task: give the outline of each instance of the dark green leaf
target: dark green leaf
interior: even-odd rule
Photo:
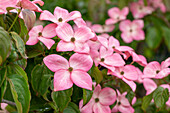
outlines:
[[[142,104],[142,106],[141,106],[144,111],[146,110],[150,103],[152,99],[153,93],[150,94],[146,96],[144,96]]]
[[[22,57],[26,59],[27,57],[25,51],[25,46],[24,42],[20,36],[16,33],[15,32],[11,32],[12,37],[15,41],[16,46],[18,50]]]
[[[165,103],[168,101],[169,97],[169,92],[167,88],[165,90],[163,87],[159,87],[154,91],[153,96],[154,102],[158,108],[160,108],[164,107]]]
[[[71,97],[73,89],[74,88],[71,88],[66,90],[60,91],[52,92],[51,97],[52,95],[52,100],[54,101],[56,105],[59,109],[60,112],[64,112],[62,111],[67,107],[69,102],[71,101]]]
[[[24,43],[26,43],[27,42],[29,38],[28,31],[27,27],[25,25],[24,20],[20,19],[19,22],[20,22],[21,30],[20,34],[19,34],[22,39],[23,39]]]
[[[49,87],[51,84],[51,77],[53,76],[50,71],[49,71],[45,65],[38,65],[40,64],[36,65],[32,71],[31,75],[31,79],[32,87],[34,90],[35,92],[36,90],[37,95],[39,94],[44,95],[47,91]]]
[[[93,92],[93,91],[85,89],[83,89],[83,105],[87,104],[90,100],[92,96]]]
[[[0,66],[3,62],[4,61],[5,61],[9,52],[10,48],[10,40],[11,42],[10,37],[7,31],[5,31],[1,26],[0,28]]]
[[[20,59],[22,60],[18,60],[12,63],[19,65],[21,68],[25,69],[27,65],[27,59]]]
[[[6,90],[7,84],[7,83],[6,79],[5,79],[0,88],[0,104],[1,102],[3,97]]]
[[[146,41],[149,47],[149,48],[154,49],[158,47],[161,43],[162,39],[162,35],[158,29],[154,27],[151,27],[147,29],[146,36]]]
[[[168,49],[169,52],[170,50],[170,28],[166,27],[162,27],[163,37],[164,37],[165,43]]]
[[[44,50],[42,46],[38,43],[38,44],[31,46],[26,46],[27,54],[29,58],[32,58],[37,56],[43,54]]]
[[[0,88],[3,83],[6,77],[7,71],[7,69],[6,68],[2,68],[1,70],[0,68]]]
[[[99,84],[103,79],[103,77],[102,72],[97,68],[99,67],[93,66],[91,70],[91,76],[95,78],[97,84]]]
[[[23,76],[16,74],[12,74],[8,76],[8,80],[10,85],[10,90],[11,88],[12,95],[16,104],[16,105],[18,112],[19,113],[28,113],[30,104],[31,96],[29,89],[29,87],[28,83]]]
[[[135,95],[136,94],[132,91],[131,91],[127,93],[126,97],[129,101],[131,103]]]
[[[70,102],[67,107],[68,108],[64,109],[63,113],[80,113],[80,111],[78,107],[75,103],[71,102]]]

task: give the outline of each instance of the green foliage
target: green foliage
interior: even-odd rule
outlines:
[[[90,75],[95,78],[96,83],[99,84],[103,79],[103,77],[102,72],[97,68],[99,67],[97,67],[93,65],[93,66],[90,71],[91,72]]]
[[[92,96],[93,92],[93,91],[85,89],[83,89],[83,105],[87,104],[90,100]]]

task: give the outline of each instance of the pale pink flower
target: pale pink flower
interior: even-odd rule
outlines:
[[[166,7],[163,2],[163,0],[148,0],[148,4],[149,6],[155,8],[153,9],[161,8],[159,9],[163,12],[166,12]]]
[[[107,50],[103,45],[102,47],[101,45],[100,50],[98,54],[94,60],[96,66],[100,65],[99,64],[107,68],[108,69],[112,70],[112,72],[115,68],[116,67],[120,67],[125,65],[125,63],[121,56],[119,55],[121,54],[115,53],[111,52],[113,51]]]
[[[148,65],[146,65],[143,71],[144,75],[143,78],[152,78],[161,79],[169,75],[170,73],[170,68],[167,67],[170,66],[170,62],[167,60],[166,62],[166,60],[162,62],[160,66],[159,62],[155,61],[150,62]]]
[[[146,66],[147,65],[147,61],[145,57],[143,55],[139,55],[137,54],[133,51],[130,52],[130,53],[134,62],[138,62],[137,63],[142,66]]]
[[[119,94],[121,93],[117,90],[118,98],[117,96],[117,101],[116,105],[112,108],[112,113],[116,113],[115,112],[117,113],[118,111],[122,113],[134,113],[134,109],[133,108],[130,104],[128,100],[125,96],[126,96],[127,92],[122,93],[124,94]]]
[[[113,89],[108,87],[101,89],[101,86],[99,85],[95,87],[91,100],[84,106],[83,105],[83,100],[81,100],[79,104],[80,112],[83,113],[111,113],[111,109],[110,109],[109,105],[112,105],[116,100],[116,93]]]
[[[3,14],[7,12],[6,9],[8,7],[16,7],[17,4],[19,0],[0,0],[0,14]]]
[[[141,29],[144,27],[144,23],[143,20],[135,20],[131,22],[130,20],[125,20],[121,22],[119,26],[120,30],[121,32],[122,30],[121,38],[122,38],[124,42],[129,43],[133,41],[134,40],[143,40],[145,39],[145,35],[143,30]]]
[[[8,104],[4,103],[0,103],[2,110],[6,110],[5,109]]]
[[[77,19],[75,18],[80,18],[81,17],[81,13],[78,11],[73,11],[69,13],[67,10],[59,7],[56,7],[54,11],[54,15],[50,12],[46,10],[43,11],[40,16],[40,20],[46,20],[51,21],[57,24],[57,25],[68,22],[69,21]]]
[[[139,72],[138,68],[132,65],[127,65],[123,67],[114,68],[116,69],[113,71],[108,71],[108,73],[117,77],[121,79],[130,86],[133,91],[137,90],[136,89],[136,84],[132,81],[137,81],[139,76],[138,74],[139,74],[138,70]]]
[[[114,24],[120,21],[125,20],[127,15],[128,15],[129,11],[128,7],[124,7],[121,11],[119,8],[115,7],[113,8],[112,8],[108,10],[108,14],[110,18],[105,21],[106,26],[107,25],[112,24]]]
[[[87,43],[87,41],[95,36],[95,35],[91,30],[91,29],[85,26],[86,27],[79,27],[78,29],[74,30],[72,29],[71,25],[67,24],[69,23],[65,23],[61,25],[56,28],[56,32],[58,37],[63,40],[61,40],[58,44],[57,47],[57,49],[55,50],[60,51],[73,51],[81,53],[88,53],[89,51],[89,47]]]
[[[112,32],[115,27],[114,25],[105,25],[96,24],[92,25],[91,29],[95,32],[97,33],[101,33]]]
[[[28,45],[34,45],[38,43],[38,41],[41,41],[49,50],[55,42],[54,40],[50,39],[51,38],[55,37],[56,35],[55,28],[58,26],[55,24],[50,24],[48,25],[43,28],[43,26],[41,25],[36,26],[32,28],[29,32],[29,40],[25,43]]]
[[[146,78],[143,80],[143,85],[146,91],[146,95],[148,95],[154,91],[157,87],[157,85],[152,79]]]
[[[23,8],[24,9],[28,9],[32,11],[41,12],[43,11],[35,4],[40,4],[38,5],[43,6],[44,4],[45,3],[41,0],[36,0],[32,1],[28,0],[19,0],[19,3],[18,1],[17,6]]]
[[[68,89],[72,87],[73,85],[73,83],[82,88],[89,89],[87,90],[92,90],[92,80],[90,76],[87,72],[92,66],[93,64],[93,62],[90,56],[85,54],[81,54],[75,53],[70,57],[69,61],[68,61],[63,57],[59,55],[55,54],[53,54],[46,56],[43,60],[45,64],[51,71],[55,72],[54,77],[54,91],[58,91]]]
[[[147,15],[152,13],[153,12],[153,8],[149,6],[145,6],[143,2],[143,0],[139,0],[138,2],[134,2],[130,4],[130,11],[132,12],[133,16],[135,19],[142,18]]]

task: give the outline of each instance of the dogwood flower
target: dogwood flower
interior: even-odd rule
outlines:
[[[54,91],[58,91],[68,89],[72,87],[73,85],[73,83],[82,88],[89,89],[87,90],[92,90],[92,80],[90,76],[87,72],[92,66],[93,64],[93,62],[90,56],[85,54],[81,54],[75,53],[70,57],[69,61],[68,61],[63,57],[59,55],[55,54],[53,54],[46,56],[43,60],[45,64],[51,71],[55,72],[54,77]]]
[[[134,2],[130,4],[130,11],[131,11],[134,18],[137,19],[142,18],[147,15],[152,13],[153,12],[153,8],[149,6],[145,6],[143,2],[143,0],[139,0],[138,2]]]
[[[113,8],[112,8],[108,10],[108,14],[110,18],[105,21],[106,26],[107,25],[112,24],[114,24],[120,21],[125,20],[127,15],[128,15],[129,11],[128,7],[124,7],[121,11],[119,8],[115,7]]]
[[[115,27],[114,25],[105,25],[96,24],[92,25],[91,29],[95,32],[97,33],[101,33],[112,32]]]
[[[150,62],[148,65],[146,65],[143,71],[144,75],[143,78],[153,78],[160,79],[165,77],[169,75],[170,73],[170,68],[167,67],[170,66],[170,64],[169,60],[164,60],[166,61],[163,61],[160,65],[159,62],[155,61]]]
[[[43,28],[43,26],[41,25],[36,26],[32,28],[29,32],[29,40],[25,43],[28,45],[34,45],[38,43],[38,41],[41,41],[49,50],[55,42],[54,40],[50,39],[51,38],[55,37],[56,35],[55,28],[58,26],[55,24],[50,24],[48,25]]]
[[[146,0],[148,1],[148,5],[154,8],[154,9],[161,8],[159,9],[163,12],[166,12],[166,7],[163,2],[162,0]]]
[[[80,101],[79,106],[81,113],[111,113],[111,109],[110,109],[109,105],[112,105],[116,100],[116,93],[113,89],[108,87],[101,89],[101,86],[99,85],[95,87],[91,100],[84,106],[83,105],[83,100]]]
[[[121,79],[130,86],[133,91],[137,90],[136,89],[136,84],[132,81],[137,81],[138,79],[138,75],[139,77],[138,73],[139,75],[138,71],[137,67],[136,67],[132,65],[127,65],[123,67],[118,67],[114,69],[116,70],[113,71],[109,70],[108,73],[109,74],[113,75]]]
[[[86,27],[79,27],[78,29],[74,30],[72,29],[71,25],[67,24],[69,23],[65,23],[61,25],[56,28],[56,32],[58,37],[63,40],[61,40],[58,44],[57,47],[57,49],[55,50],[60,51],[73,51],[81,53],[88,53],[89,51],[89,47],[87,43],[87,41],[95,36],[95,35],[89,28],[85,26]]]
[[[115,112],[117,113],[118,111],[122,113],[134,113],[134,109],[133,108],[130,104],[128,100],[125,96],[126,96],[127,92],[124,92],[122,95],[117,89],[118,98],[117,96],[117,101],[116,105],[112,108],[112,113],[116,113]]]
[[[125,20],[121,22],[119,26],[120,30],[121,32],[122,30],[121,38],[122,38],[124,42],[129,43],[133,41],[134,40],[143,40],[145,39],[145,35],[143,30],[141,29],[144,27],[144,23],[143,20],[135,20],[131,22],[130,20]]]
[[[40,20],[46,20],[51,21],[57,24],[58,25],[63,24],[61,23],[65,23],[71,20],[73,20],[77,18],[80,18],[81,17],[81,13],[78,11],[73,11],[69,13],[67,10],[59,7],[56,7],[54,11],[54,15],[50,12],[46,10],[43,11],[40,16]]]

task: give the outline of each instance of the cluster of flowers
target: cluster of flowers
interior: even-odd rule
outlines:
[[[73,11],[69,13],[67,10],[59,7],[55,7],[54,14],[46,10],[42,11],[35,3],[42,5],[45,4],[40,0],[36,0],[32,1],[26,0],[8,0],[3,1],[1,0],[0,9],[0,13],[6,13],[6,7],[22,7],[22,9],[28,9],[32,11],[37,11],[41,13],[39,20],[45,20],[53,22],[44,27],[40,25],[33,27],[29,32],[29,40],[25,43],[28,45],[35,45],[40,41],[49,49],[56,43],[52,38],[56,36],[61,39],[57,45],[56,51],[62,52],[69,51],[74,51],[75,53],[70,57],[69,61],[62,56],[55,54],[47,55],[43,60],[45,64],[51,71],[55,72],[54,77],[54,91],[59,91],[68,89],[72,87],[73,83],[80,87],[85,89],[92,90],[92,79],[87,72],[91,69],[94,61],[96,67],[100,65],[108,69],[108,74],[121,79],[131,87],[132,91],[136,91],[136,86],[135,82],[143,83],[147,93],[146,95],[150,94],[157,86],[151,78],[158,79],[162,79],[170,74],[170,58],[167,59],[160,64],[156,61],[148,63],[147,62],[145,57],[141,55],[136,54],[134,50],[130,47],[126,46],[121,46],[118,40],[112,36],[105,33],[113,31],[115,23],[120,22],[119,28],[122,32],[121,36],[125,43],[129,43],[135,40],[144,40],[145,36],[144,31],[141,29],[145,26],[143,20],[139,19],[144,17],[146,15],[152,13],[155,9],[159,7],[165,13],[165,7],[161,0],[148,0],[148,6],[145,6],[142,0],[131,4],[131,11],[135,19],[134,21],[126,20],[126,16],[127,16],[130,8],[126,7],[121,10],[119,8],[115,7],[108,10],[108,14],[110,18],[106,20],[105,25],[101,25],[97,24],[93,25],[89,22],[85,22],[81,17],[81,13],[77,11]],[[107,87],[102,89],[100,85],[96,85],[94,90],[93,95],[90,101],[84,107],[82,99],[80,102],[80,109],[82,113],[108,113],[120,111],[121,112],[126,112],[133,113],[134,109],[130,106],[135,102],[135,97],[131,104],[125,96],[127,92],[121,93],[112,89]],[[140,65],[144,67],[143,73],[139,68],[134,66],[133,62],[136,62]],[[125,62],[130,56],[134,61],[130,64],[126,64]],[[115,105],[111,111],[109,105],[112,105],[116,100],[117,102],[116,107]],[[170,90],[170,86],[167,84],[161,86]],[[74,21],[75,25],[71,26],[68,22],[70,21]],[[96,33],[101,33],[100,35],[96,35]]]

